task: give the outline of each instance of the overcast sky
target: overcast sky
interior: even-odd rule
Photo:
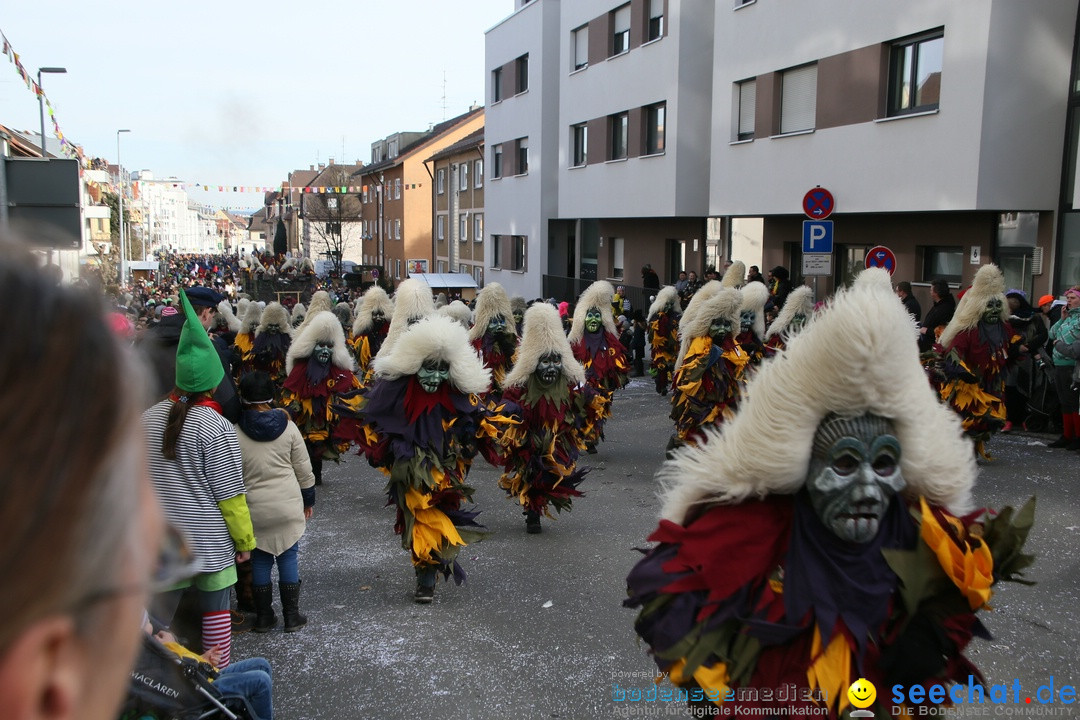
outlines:
[[[66,66],[67,75],[43,75],[43,84],[65,137],[83,146],[86,154],[116,162],[116,129],[131,129],[121,140],[121,158],[126,169],[150,169],[158,178],[172,176],[206,185],[272,186],[285,179],[289,171],[320,162],[370,160],[370,143],[397,131],[420,130],[484,102],[484,32],[514,11],[514,0],[311,0],[300,2],[232,0],[175,2],[136,0],[56,0],[47,3],[3,2],[0,27],[32,76],[40,66]],[[0,124],[36,132],[39,126],[38,102],[6,58],[0,58]],[[262,196],[191,192],[200,203],[241,208],[260,207]]]

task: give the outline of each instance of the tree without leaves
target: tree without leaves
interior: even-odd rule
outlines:
[[[318,254],[324,255],[332,262],[335,273],[340,277],[342,273],[342,263],[346,256],[359,249],[362,241],[361,204],[359,196],[355,194],[337,192],[333,193],[306,193],[302,196],[304,220],[316,238]],[[326,186],[339,188],[350,184],[350,172],[344,167],[333,167],[318,181]]]

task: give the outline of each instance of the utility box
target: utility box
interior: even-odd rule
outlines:
[[[6,188],[8,224],[12,231],[31,244],[60,250],[79,250],[82,246],[82,224],[80,197],[79,162],[74,159],[4,158],[3,169]]]

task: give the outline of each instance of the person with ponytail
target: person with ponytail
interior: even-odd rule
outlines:
[[[221,407],[212,396],[225,374],[218,355],[185,293],[180,296],[186,320],[181,332],[176,357],[175,386],[169,396],[143,412],[143,426],[150,476],[168,520],[183,532],[198,559],[201,572],[194,578],[155,597],[151,610],[157,620],[166,624],[173,621],[183,590],[193,584],[198,591],[203,651],[219,648],[222,668],[229,665],[231,645],[230,590],[237,580],[236,563],[247,561],[256,545],[245,495],[242,458],[239,443],[232,425],[222,414]]]

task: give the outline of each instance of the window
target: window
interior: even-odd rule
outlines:
[[[888,110],[890,116],[935,110],[939,107],[941,77],[943,60],[943,31],[938,31],[894,44],[891,51]]]
[[[756,78],[738,83],[738,117],[737,140],[746,140],[754,138],[754,130],[756,118]]]
[[[521,93],[527,91],[529,86],[529,77],[528,73],[529,63],[529,56],[526,54],[516,59],[515,64],[516,88],[516,93]]]
[[[665,153],[665,147],[666,103],[661,103],[646,107],[646,155]]]
[[[394,199],[400,199],[401,195],[401,179],[399,178],[394,180]]]
[[[501,269],[502,246],[503,237],[500,235],[491,235],[492,259],[491,268]]]
[[[459,263],[458,272],[464,274],[469,274],[470,270],[469,265],[465,263]]]
[[[395,158],[398,154],[398,139],[393,139],[388,144],[388,158]]]
[[[469,165],[467,162],[459,163],[458,170],[458,183],[459,191],[464,191],[468,189],[468,175]]]
[[[525,236],[512,236],[511,239],[512,264],[510,270],[522,272],[526,270],[526,260],[527,240]]]
[[[442,195],[445,191],[445,186],[446,172],[445,168],[441,168],[437,170],[436,179],[437,194]]]
[[[483,186],[483,159],[478,159],[474,161],[474,188],[480,188]]]
[[[473,275],[474,279],[479,287],[483,287],[483,268],[477,266],[473,268]]]
[[[571,126],[572,134],[572,167],[578,167],[583,166],[587,164],[588,127],[585,123],[575,125]]]
[[[629,3],[618,8],[611,13],[612,38],[611,57],[629,51],[630,26],[630,5]]]
[[[501,101],[503,96],[502,81],[502,68],[497,68],[492,73],[492,101],[493,103]]]
[[[446,215],[437,215],[437,239],[441,241],[445,239],[445,227]]]
[[[395,239],[401,239],[401,219],[394,219],[394,235]]]
[[[468,219],[467,215],[459,215],[459,242],[466,242],[468,238]]]
[[[396,265],[396,279],[401,279],[401,261],[402,260],[398,259],[395,261]]]
[[[664,17],[663,12],[665,0],[649,0],[649,13],[647,33],[647,41],[657,40],[664,35]]]
[[[628,135],[628,122],[629,116],[627,112],[624,112],[609,116],[609,137],[608,160],[626,159],[627,155]]]
[[[624,238],[616,237],[610,237],[612,270],[611,278],[621,280],[624,276],[624,250],[625,242]]]
[[[572,65],[574,71],[585,69],[588,65],[588,25],[584,25],[572,31],[572,46],[573,50]]]
[[[515,141],[516,161],[516,174],[521,175],[528,173],[528,138],[522,138]]]
[[[817,68],[816,63],[786,71],[782,75],[781,115],[780,133],[784,134],[814,129],[816,122],[816,102]]]
[[[366,204],[369,200],[368,190],[368,186],[364,185],[362,188],[362,202]]]
[[[502,176],[502,144],[492,146],[492,176],[495,180]]]
[[[939,277],[951,283],[960,283],[962,278],[962,271],[964,259],[964,252],[962,247],[924,247],[923,252],[923,279],[928,282]]]
[[[436,260],[436,268],[437,268],[436,272],[441,274],[446,272],[447,265],[447,261],[441,260]]]
[[[483,238],[483,214],[476,214],[473,218],[473,238],[474,242],[482,242]]]

